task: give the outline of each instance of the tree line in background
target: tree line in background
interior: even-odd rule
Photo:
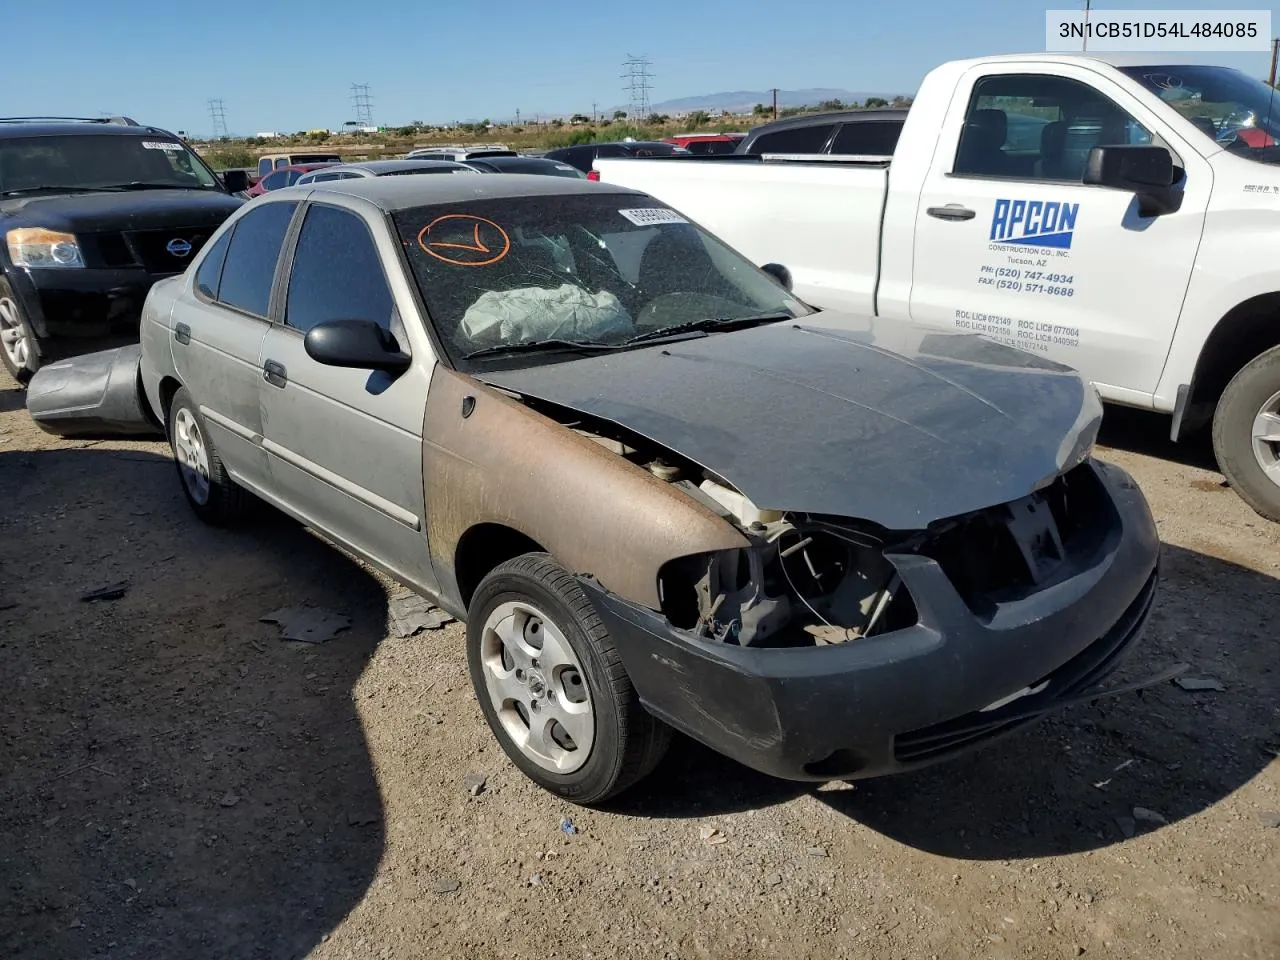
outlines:
[[[488,120],[439,126],[419,122],[370,133],[339,133],[323,130],[302,131],[276,138],[223,139],[209,144],[200,151],[218,169],[254,167],[259,155],[296,145],[308,147],[323,145],[355,152],[361,150],[370,157],[393,156],[418,146],[439,142],[460,142],[501,139],[517,149],[552,149],[565,146],[625,139],[662,139],[684,132],[741,132],[773,118],[772,106],[757,103],[748,116],[698,110],[676,117],[654,112],[643,118],[630,118],[626,110],[614,110],[611,115],[593,118],[581,113],[545,121],[495,124]],[[854,109],[909,108],[913,98],[900,96],[888,100],[873,96],[860,103],[845,103],[835,98],[813,105],[779,108],[780,119],[807,113]]]

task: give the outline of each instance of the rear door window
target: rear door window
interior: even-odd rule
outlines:
[[[831,152],[835,154],[874,156],[892,156],[902,129],[902,121],[863,121],[843,124],[836,136]]]
[[[757,154],[771,153],[776,154],[787,154],[820,153],[835,128],[833,123],[793,128],[764,134],[757,138],[750,152]]]
[[[225,259],[217,296],[219,302],[255,316],[268,317],[273,282],[283,242],[297,203],[266,203],[258,208],[247,213],[237,221]]]

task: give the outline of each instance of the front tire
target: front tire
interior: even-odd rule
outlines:
[[[1280,521],[1280,347],[1274,347],[1255,358],[1238,372],[1228,384],[1217,406],[1213,424],[1213,439],[1215,454],[1220,468],[1240,497],[1261,516],[1273,521]]]
[[[470,603],[467,631],[468,660],[473,687],[489,726],[508,757],[535,783],[576,804],[591,805],[617,795],[651,772],[670,745],[670,729],[643,709],[607,630],[575,579],[546,553],[530,553],[499,565],[482,580]]]
[[[229,526],[241,518],[247,507],[247,495],[228,475],[202,416],[187,389],[178,388],[171,402],[167,422],[167,430],[182,489],[193,510],[202,521],[214,526]]]
[[[0,278],[0,361],[15,380],[21,385],[25,386],[42,365],[41,351],[35,335],[9,283]]]

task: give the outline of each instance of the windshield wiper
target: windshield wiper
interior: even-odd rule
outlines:
[[[463,359],[468,360],[528,352],[567,352],[572,351],[591,352],[606,351],[619,349],[621,345],[605,343],[600,341],[580,341],[561,338],[549,338],[549,339],[525,341],[489,346],[464,355]]]
[[[776,313],[742,317],[702,318],[653,330],[634,336],[623,342],[624,346],[638,343],[657,340],[692,332],[705,332],[738,325],[774,322],[795,319],[790,313]]]
[[[153,182],[134,181],[125,184],[121,184],[102,188],[121,191],[134,190],[161,189],[192,189],[181,184]]]
[[[0,190],[0,196],[6,196],[17,195],[32,192],[48,191],[69,192],[94,192],[100,188],[69,185],[37,185],[33,186]]]

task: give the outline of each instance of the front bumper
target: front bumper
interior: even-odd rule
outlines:
[[[131,345],[65,359],[43,367],[34,376],[27,388],[27,409],[34,422],[47,433],[63,437],[154,436],[164,435],[143,393],[140,372],[141,345]]]
[[[98,337],[120,332],[136,332],[144,302],[152,284],[172,275],[150,273],[139,267],[15,270],[11,272],[11,283],[37,336],[41,338],[64,337]]]
[[[1119,519],[1092,556],[1078,560],[1072,575],[1015,603],[1002,604],[990,618],[979,618],[965,604],[935,561],[916,554],[890,556],[915,602],[919,620],[910,628],[841,645],[787,649],[746,648],[700,638],[672,627],[663,616],[609,593],[588,577],[580,581],[609,630],[642,703],[654,715],[702,743],[752,768],[786,779],[815,781],[871,777],[914,769],[958,755],[1077,700],[1109,674],[1145,626],[1156,588],[1159,541],[1146,501],[1129,475],[1110,465],[1094,464]],[[987,712],[983,707],[1047,680],[1044,689]]]

